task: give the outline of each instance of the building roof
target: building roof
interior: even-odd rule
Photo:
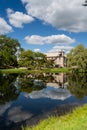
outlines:
[[[46,53],[47,57],[55,57],[59,55],[59,53],[57,52],[48,52],[50,53]]]

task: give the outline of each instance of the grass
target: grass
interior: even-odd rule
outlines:
[[[22,128],[22,130],[87,130],[87,105],[85,105],[82,107],[76,108],[73,112],[64,116],[58,117],[49,117],[49,118],[45,120],[40,122],[37,126],[34,126],[31,128],[27,126],[26,128]]]
[[[55,73],[59,72],[57,73],[62,72],[70,72],[70,69],[68,68],[55,68],[49,69],[49,68],[44,70],[47,72]]]
[[[0,69],[0,73],[11,73],[9,74],[14,73],[54,73],[65,72],[69,72],[69,69],[67,68],[54,68],[52,69],[48,69],[38,70],[34,70],[20,69]]]
[[[17,73],[18,74],[22,73],[26,74],[31,73],[31,74],[39,72],[37,73],[41,73],[43,71],[41,70],[34,70],[22,69],[0,69],[0,73],[13,74]]]
[[[0,73],[7,73],[5,74],[10,73],[27,73],[29,71],[25,69],[0,69]]]

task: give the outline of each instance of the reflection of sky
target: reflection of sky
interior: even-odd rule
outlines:
[[[8,120],[10,120],[14,122],[18,122],[23,121],[30,118],[31,116],[32,118],[32,114],[26,111],[22,110],[22,108],[20,107],[15,107],[11,109],[8,113]]]
[[[12,123],[12,122],[16,123],[24,121],[29,120],[29,121],[35,118],[39,115],[46,114],[46,112],[51,110],[53,108],[59,105],[64,104],[77,102],[81,102],[74,97],[70,96],[70,93],[65,89],[66,90],[62,89],[58,89],[57,93],[55,88],[53,93],[51,92],[53,88],[51,87],[47,87],[47,93],[45,93],[45,89],[41,91],[40,90],[38,94],[37,91],[36,92],[38,95],[40,92],[40,96],[39,97],[32,93],[34,93],[33,91],[31,94],[25,93],[21,93],[17,100],[10,103],[7,103],[3,105],[0,105],[0,126],[2,125],[6,125],[6,126]],[[64,94],[64,96],[61,96],[59,99],[60,94],[59,96],[58,93]],[[41,92],[43,92],[42,96],[41,97]],[[2,118],[6,120],[2,121],[1,120],[3,119]],[[34,98],[31,98],[30,96],[33,95],[32,97]],[[66,99],[64,101],[64,98],[68,98]],[[85,100],[87,103],[87,98]],[[58,100],[60,99],[62,98],[62,100]],[[68,95],[68,96],[65,95],[69,94]]]
[[[17,100],[12,102],[7,103],[3,105],[0,105],[0,117],[6,116],[3,118],[5,118],[5,122],[6,124],[10,124],[12,122],[16,123],[19,122],[24,121],[28,119],[31,119],[34,115],[39,114],[46,111],[49,111],[49,109],[54,107],[59,103],[65,99],[69,98],[71,96],[68,90],[66,89],[50,87],[47,87],[42,90],[38,91],[34,91],[31,93],[30,94],[26,93],[21,93]]]
[[[30,121],[32,118],[36,118],[39,115],[46,114],[46,112],[51,110],[53,108],[59,105],[63,104],[67,104],[72,102],[73,103],[77,102],[81,102],[81,101],[77,99],[73,96],[72,97],[69,91],[68,91],[66,87],[64,89],[56,87],[48,86],[42,90],[38,91],[34,91],[30,93],[20,93],[20,94],[17,100],[1,105],[0,106],[0,127],[3,123],[3,125],[7,125],[8,123],[8,125],[13,122],[16,123],[28,120]],[[87,102],[87,98],[85,98],[84,102]],[[4,119],[6,120],[2,120],[2,118]]]
[[[12,103],[7,103],[3,105],[0,105],[0,117],[8,108],[9,110],[9,106],[10,107]]]
[[[29,94],[25,94],[26,97],[29,97],[33,99],[42,98],[49,98],[53,99],[64,100],[70,97],[71,96],[70,92],[66,89],[58,88],[50,87],[48,87],[40,91],[33,91],[33,92]]]
[[[12,122],[16,123],[22,121],[23,121],[30,118],[31,116],[32,118],[32,114],[28,111],[24,111],[26,110],[22,109],[22,106],[14,106],[13,108],[14,103],[15,102],[11,103],[7,103],[3,105],[0,105],[0,120],[2,116],[3,117],[5,114],[5,118],[4,116],[6,125],[8,122]],[[17,105],[16,103],[15,105]]]

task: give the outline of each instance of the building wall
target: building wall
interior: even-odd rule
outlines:
[[[54,56],[54,52],[52,56],[52,52],[50,55],[47,55],[47,58],[54,61],[54,66],[56,67],[57,66],[62,67],[66,67],[67,63],[66,62],[66,57],[64,52],[62,51],[58,53],[57,52]]]

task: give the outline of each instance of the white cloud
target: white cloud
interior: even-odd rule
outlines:
[[[12,27],[9,25],[8,24],[4,19],[0,17],[0,34],[4,34],[7,33],[12,32]]]
[[[7,14],[9,19],[10,24],[11,24],[16,27],[18,28],[22,28],[23,26],[23,24],[31,23],[34,19],[34,18],[21,12],[16,11],[15,13],[12,9],[8,8],[7,10]]]
[[[67,36],[63,34],[62,35],[58,35],[44,36],[45,37],[37,35],[27,36],[25,38],[26,42],[30,44],[41,44],[39,45],[48,44],[56,43],[59,44],[69,44],[75,42],[75,40],[70,38],[70,37]]]
[[[67,0],[21,0],[24,5],[25,3],[25,7],[29,15],[30,15],[44,21],[45,23],[49,23],[50,24],[58,29],[67,31],[72,32],[83,32],[87,31],[87,8],[83,6],[82,7],[83,0],[71,0],[73,1]]]
[[[40,52],[41,50],[37,48],[33,50],[35,51],[33,52]]]

